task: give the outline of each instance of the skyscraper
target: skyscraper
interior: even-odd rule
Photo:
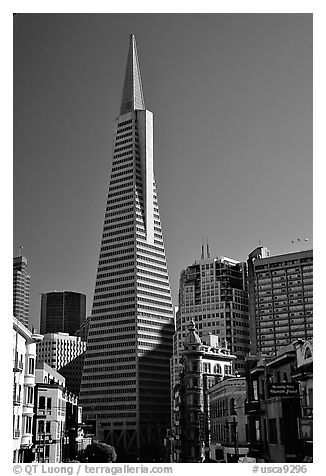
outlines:
[[[245,358],[250,349],[247,280],[247,272],[246,263],[242,263],[230,258],[224,257],[211,258],[208,244],[202,246],[201,259],[196,261],[181,272],[179,287],[179,306],[176,318],[176,330],[174,337],[173,357],[171,361],[171,389],[178,383],[181,366],[180,362],[181,351],[186,334],[186,328],[190,321],[194,319],[200,337],[209,332],[219,336],[221,343],[226,340],[232,354],[237,356],[234,366],[234,371],[244,375],[245,369]]]
[[[95,423],[97,437],[115,446],[120,461],[139,458],[143,461],[159,456],[164,434],[169,425],[170,404],[169,369],[169,359],[172,353],[172,337],[174,330],[173,310],[153,170],[153,114],[145,108],[135,37],[131,35],[120,113],[116,121],[112,167],[105,214],[92,311],[89,329],[80,397],[84,418]]]
[[[28,328],[29,306],[30,280],[30,277],[27,273],[27,258],[23,256],[19,256],[13,258],[13,315]]]
[[[41,306],[40,329],[42,334],[61,332],[65,332],[71,335],[74,335],[84,321],[86,316],[86,295],[77,292],[67,291],[43,293],[41,296]]]
[[[313,337],[313,250],[300,251],[281,255],[271,256],[268,250],[264,247],[259,247],[249,254],[248,265],[249,293],[249,306],[251,321],[251,339],[252,353],[260,353],[264,354],[275,353],[286,345],[300,338],[306,340]]]

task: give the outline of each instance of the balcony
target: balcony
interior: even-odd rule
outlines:
[[[13,437],[14,439],[18,439],[20,436],[20,431],[19,429],[15,429],[13,433]]]
[[[13,372],[22,372],[23,368],[23,362],[21,361],[14,361],[13,364]]]
[[[19,396],[14,396],[13,399],[13,404],[14,406],[18,406],[22,404],[23,403],[22,400]]]

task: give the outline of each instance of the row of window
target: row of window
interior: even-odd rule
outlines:
[[[130,242],[119,244],[116,246],[121,248],[121,249],[110,252],[102,252],[102,248],[101,251],[101,252],[99,256],[99,259],[106,257],[119,255],[120,254],[124,254],[133,252],[134,249],[133,246],[126,247],[129,245],[134,243],[132,241]],[[106,248],[110,249],[113,247],[108,247]]]
[[[132,187],[122,190],[122,191],[110,194],[111,193],[108,194],[107,205],[111,205],[111,204],[120,202],[131,198],[134,196],[132,192],[134,191],[133,187]]]
[[[88,339],[88,344],[102,342],[107,342],[109,347],[110,345],[111,347],[112,341],[115,342],[116,340],[129,339],[134,339],[135,336],[135,332],[134,332],[130,334],[126,334],[116,333],[113,335],[107,334],[103,337],[99,337],[91,338]]]
[[[118,350],[118,349],[112,352],[108,351],[105,349],[100,352],[96,353],[92,353],[88,356],[92,358],[97,357],[105,357],[109,355],[113,355],[115,356],[121,354],[135,354],[135,350],[134,348],[130,348],[128,349],[124,349]],[[87,360],[91,363],[89,365],[97,364],[96,363],[97,361],[95,360]],[[91,349],[87,349],[87,353],[89,350]],[[92,350],[97,350],[96,348]]]
[[[117,236],[113,238],[109,238],[107,239],[103,237],[101,244],[102,247],[105,244],[111,243],[115,243],[121,241],[123,242],[121,245],[121,243],[117,243],[117,245],[123,246],[125,240],[129,240],[134,238],[134,234],[132,233],[133,234],[128,234],[121,236]]]
[[[129,356],[125,357],[120,357],[109,359],[105,359],[89,361],[85,362],[85,367],[92,365],[98,365],[112,363],[118,364],[116,363],[121,362],[134,362],[135,360],[135,356]]]
[[[98,313],[104,314],[104,318],[107,318],[107,316],[109,313],[113,314],[120,310],[131,309],[131,308],[135,309],[135,304],[124,304],[126,305],[110,307],[106,308],[94,309],[92,310],[92,314],[100,314]],[[101,315],[101,319],[103,318]]]
[[[126,260],[131,259],[133,259],[133,255],[128,255],[126,256],[117,257],[110,259],[103,259],[99,260],[99,266],[103,265],[104,264],[117,262]],[[128,265],[126,263],[125,266],[126,266],[130,265],[129,264],[128,262]],[[117,266],[119,266],[118,264]]]
[[[126,193],[126,189],[127,191],[128,187],[133,186],[134,182],[133,181],[122,183],[119,183],[121,184],[111,186],[111,183],[109,189],[108,198],[113,197],[116,195],[123,193]],[[122,189],[120,188],[124,189],[119,192],[117,190]],[[129,193],[129,190],[128,191]]]
[[[97,278],[98,280],[102,279],[106,277],[113,277],[120,274],[128,274],[136,272],[132,262],[128,264],[133,267],[129,268],[128,268],[118,271],[112,271],[109,273],[102,273],[103,270],[107,270],[107,268],[109,268],[113,270],[116,269],[113,267],[105,267],[100,269],[98,273]]]
[[[123,283],[123,284],[111,286],[103,287],[99,288],[98,286],[95,290],[95,294],[101,294],[106,292],[107,291],[115,291],[120,289],[124,289],[129,291],[131,290],[127,288],[134,288],[135,286],[135,282],[134,277],[127,276],[128,281]],[[118,282],[122,280],[119,277],[119,281],[117,280],[110,280],[111,283]],[[99,296],[95,296],[94,299],[100,299],[101,297]],[[102,297],[106,297],[108,296],[106,295],[102,295]],[[106,282],[102,282],[106,284],[108,283]]]

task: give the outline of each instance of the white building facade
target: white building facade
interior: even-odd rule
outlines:
[[[65,388],[65,378],[45,363],[37,363],[36,371],[35,406],[34,440],[35,454],[35,461],[45,463],[60,463],[65,461],[68,456],[68,451],[67,447],[69,444],[68,438],[67,415],[68,405],[76,407],[76,416],[75,420],[77,426],[78,420],[78,401],[77,397]],[[78,433],[76,428],[75,435]]]
[[[56,333],[51,333],[45,334],[43,340],[37,344],[37,362],[44,362],[57,371],[76,358],[86,350],[86,343],[79,337],[70,335],[67,333],[60,332]]]
[[[41,341],[43,336],[30,332],[19,320],[14,317],[13,320],[13,462],[29,462],[32,458],[31,452],[32,448],[32,433],[34,414],[35,369],[36,355],[36,343]]]

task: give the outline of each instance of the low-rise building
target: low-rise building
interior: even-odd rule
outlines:
[[[15,316],[13,319],[13,462],[29,462],[33,460],[32,449],[32,431],[34,415],[35,366],[36,356],[36,343],[40,341],[44,337],[28,330]]]
[[[252,356],[247,358],[247,387],[246,412],[248,419],[248,433],[250,456],[255,457],[258,462],[273,462],[277,463],[298,462],[309,459],[312,455],[312,422],[309,416],[303,416],[312,414],[312,359],[311,346],[306,344],[307,355],[306,364],[298,362],[298,353],[302,347],[303,341],[297,341],[283,347],[274,355],[266,357]],[[304,445],[304,441],[311,442],[311,449]]]
[[[229,462],[237,462],[239,457],[243,457],[247,455],[248,451],[248,446],[246,434],[246,428],[247,418],[245,414],[244,406],[246,395],[246,382],[244,377],[227,377],[218,382],[208,390],[210,406],[210,419],[211,437],[210,452],[213,459]]]
[[[306,341],[299,341],[298,346],[296,350],[297,354],[297,368],[292,377],[294,381],[298,382],[300,399],[301,414],[298,422],[299,436],[302,446],[302,462],[312,462],[313,456],[313,343],[311,339]]]
[[[35,453],[35,460],[38,462],[59,463],[76,457],[77,451],[76,439],[78,432],[78,401],[77,396],[68,391],[65,386],[65,378],[44,362],[38,362],[36,368],[36,380],[34,406],[35,416],[36,416],[33,430]]]

